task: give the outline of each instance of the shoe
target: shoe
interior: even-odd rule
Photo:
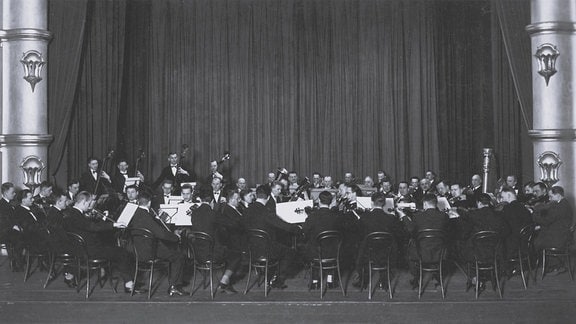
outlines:
[[[72,279],[66,279],[65,277],[64,282],[69,288],[77,288],[77,286],[76,282],[74,278]]]
[[[560,274],[564,273],[568,270],[564,267],[559,267],[554,269],[546,275],[551,276],[556,276]]]
[[[269,284],[271,288],[283,289],[287,288],[287,285],[285,285],[284,281],[280,279],[275,275],[270,281]]]
[[[189,295],[189,293],[181,289],[180,287],[176,286],[171,286],[168,291],[169,296],[170,296],[179,295],[177,296]]]
[[[226,284],[220,283],[219,288],[222,293],[229,294],[236,294],[237,292],[232,285],[228,284]]]
[[[131,294],[133,290],[134,294],[142,294],[147,293],[147,291],[146,289],[130,288],[125,287],[124,289],[125,293]]]

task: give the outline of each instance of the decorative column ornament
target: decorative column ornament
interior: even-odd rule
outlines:
[[[546,184],[550,188],[559,181],[558,174],[558,170],[562,163],[564,163],[560,159],[558,154],[554,152],[550,151],[546,151],[538,156],[537,163],[540,168],[541,176],[540,180]]]
[[[537,50],[534,56],[537,58],[538,66],[538,74],[544,77],[547,86],[548,86],[550,77],[554,75],[557,71],[555,67],[557,57],[561,54],[560,53],[555,45],[549,43],[545,43],[538,46]]]
[[[488,186],[490,167],[490,161],[493,154],[493,149],[491,148],[483,148],[482,155],[483,153],[483,163],[482,167],[483,175],[482,192],[484,193],[488,192]]]
[[[41,181],[41,176],[42,172],[45,168],[44,162],[38,157],[34,155],[25,157],[20,166],[23,171],[24,179],[23,184],[34,192],[35,189],[40,185]]]
[[[35,85],[42,80],[42,77],[40,76],[42,69],[46,63],[41,53],[35,50],[31,50],[25,53],[20,61],[24,68],[24,79],[31,84],[32,93],[33,91],[34,93]]]

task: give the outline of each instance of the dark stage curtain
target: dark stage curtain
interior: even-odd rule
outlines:
[[[480,172],[482,146],[507,151],[520,141],[519,128],[494,127],[494,120],[516,122],[518,102],[510,74],[498,75],[502,89],[495,89],[494,76],[509,68],[505,63],[494,65],[494,56],[505,57],[505,51],[495,49],[497,26],[491,1],[474,1],[230,0],[183,1],[179,0],[128,0],[124,2],[89,2],[89,26],[86,30],[72,123],[66,147],[69,153],[67,175],[78,175],[84,168],[87,155],[104,155],[110,146],[133,162],[140,147],[148,153],[141,169],[150,179],[158,175],[170,151],[179,152],[182,143],[191,146],[188,162],[200,176],[206,174],[208,161],[219,158],[226,149],[233,154],[226,166],[232,177],[244,176],[252,183],[263,182],[267,172],[283,166],[309,176],[314,170],[340,178],[345,171],[352,171],[359,177],[384,169],[396,181],[434,169],[443,177],[455,181],[468,181],[471,174]],[[522,170],[522,160],[516,156],[505,161],[507,170]]]

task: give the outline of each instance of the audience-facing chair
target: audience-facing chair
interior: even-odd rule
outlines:
[[[168,277],[170,274],[170,263],[166,260],[157,257],[157,252],[158,240],[149,229],[142,228],[128,228],[130,244],[132,247],[135,258],[135,268],[133,280],[135,288],[137,281],[138,273],[149,271],[148,286],[148,299],[150,299],[152,294],[153,278],[154,270],[159,266],[164,266],[168,267]],[[134,289],[132,289],[131,296],[134,296]],[[146,251],[141,251],[145,245]]]
[[[329,270],[336,270],[338,275],[339,285],[344,296],[346,296],[346,292],[342,280],[340,265],[340,249],[342,242],[342,234],[338,231],[323,231],[317,235],[316,240],[318,248],[318,256],[311,261],[310,264],[311,269],[318,269],[320,277],[320,296],[323,300],[324,292],[324,271]]]
[[[266,231],[258,229],[249,229],[247,232],[247,237],[249,261],[249,265],[248,276],[244,293],[245,295],[253,285],[257,283],[259,287],[261,283],[262,272],[264,272],[264,279],[265,289],[264,293],[266,298],[268,293],[269,288],[268,281],[270,268],[275,267],[277,272],[279,271],[279,262],[277,259],[273,259],[270,251],[271,243],[271,239],[269,235]],[[257,280],[252,285],[250,285],[252,270],[253,269],[257,272],[258,276]]]
[[[390,298],[393,298],[391,286],[390,269],[390,258],[394,244],[394,239],[393,235],[387,232],[372,232],[365,237],[365,249],[368,257],[367,262],[369,278],[368,286],[369,290],[368,298],[371,300],[373,291],[372,282],[373,271],[378,271],[381,275],[382,271],[386,271],[387,279],[387,285]]]
[[[472,250],[474,257],[474,265],[476,277],[475,290],[475,296],[478,300],[480,284],[480,275],[484,272],[489,272],[491,275],[493,288],[497,288],[498,296],[502,299],[502,293],[499,278],[498,257],[499,259],[501,251],[501,240],[497,232],[493,231],[481,231],[476,233],[472,237]]]
[[[192,288],[190,294],[192,296],[195,290],[196,274],[197,269],[203,274],[203,285],[206,289],[206,272],[208,272],[209,279],[210,293],[211,298],[214,299],[214,293],[215,293],[213,281],[213,274],[215,270],[222,269],[225,267],[225,261],[218,256],[215,255],[214,250],[215,243],[213,238],[205,232],[193,231],[187,234],[187,241],[192,252],[194,267]]]
[[[67,232],[68,237],[75,248],[76,268],[75,278],[79,278],[82,270],[86,270],[86,294],[85,298],[88,299],[90,294],[91,289],[90,284],[91,270],[97,270],[98,278],[97,283],[102,288],[105,283],[101,274],[101,270],[104,269],[107,271],[107,277],[109,278],[110,284],[115,293],[117,291],[112,281],[112,271],[111,262],[105,258],[93,258],[88,255],[87,247],[84,238],[77,233]],[[80,283],[77,286],[77,292],[80,292]]]
[[[420,300],[423,290],[423,272],[438,273],[442,296],[443,300],[445,297],[445,292],[443,280],[443,261],[447,252],[446,241],[446,237],[444,231],[436,229],[423,229],[418,232],[416,238],[416,249],[418,257],[419,273],[419,287],[418,296]],[[427,250],[429,255],[425,258],[423,258],[423,251]],[[435,247],[434,249],[430,249],[430,247]]]
[[[546,261],[548,257],[552,257],[561,258],[564,265],[567,269],[569,273],[570,279],[573,282],[573,277],[571,261],[570,252],[568,247],[561,248],[557,248],[553,247],[554,248],[544,248],[542,251],[542,267],[541,280],[543,280],[546,272]]]

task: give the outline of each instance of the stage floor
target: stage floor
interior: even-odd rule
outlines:
[[[217,293],[214,300],[210,300],[209,291],[200,289],[193,296],[169,297],[166,293],[168,286],[166,276],[155,276],[161,280],[151,300],[145,295],[131,296],[123,292],[114,293],[109,285],[94,288],[89,300],[85,300],[83,288],[79,294],[65,285],[61,277],[51,282],[46,289],[42,288],[47,272],[34,272],[25,284],[22,272],[10,272],[6,257],[0,257],[0,322],[5,323],[167,323],[197,322],[224,323],[376,323],[385,321],[395,323],[481,323],[572,323],[576,317],[576,283],[570,281],[568,273],[547,277],[534,283],[530,281],[528,289],[524,290],[519,275],[503,282],[504,299],[500,299],[489,283],[479,299],[475,300],[473,288],[466,293],[466,276],[456,268],[446,278],[446,299],[442,300],[441,292],[431,280],[420,301],[409,283],[410,276],[407,271],[395,271],[393,282],[394,299],[390,299],[384,290],[376,290],[372,300],[368,301],[368,293],[348,285],[347,296],[343,297],[339,288],[329,289],[321,301],[318,290],[308,291],[306,275],[303,271],[286,281],[288,288],[282,290],[272,289],[266,299],[262,287],[255,286],[246,296],[241,292],[235,295]],[[237,290],[244,290],[245,278],[234,285]]]

